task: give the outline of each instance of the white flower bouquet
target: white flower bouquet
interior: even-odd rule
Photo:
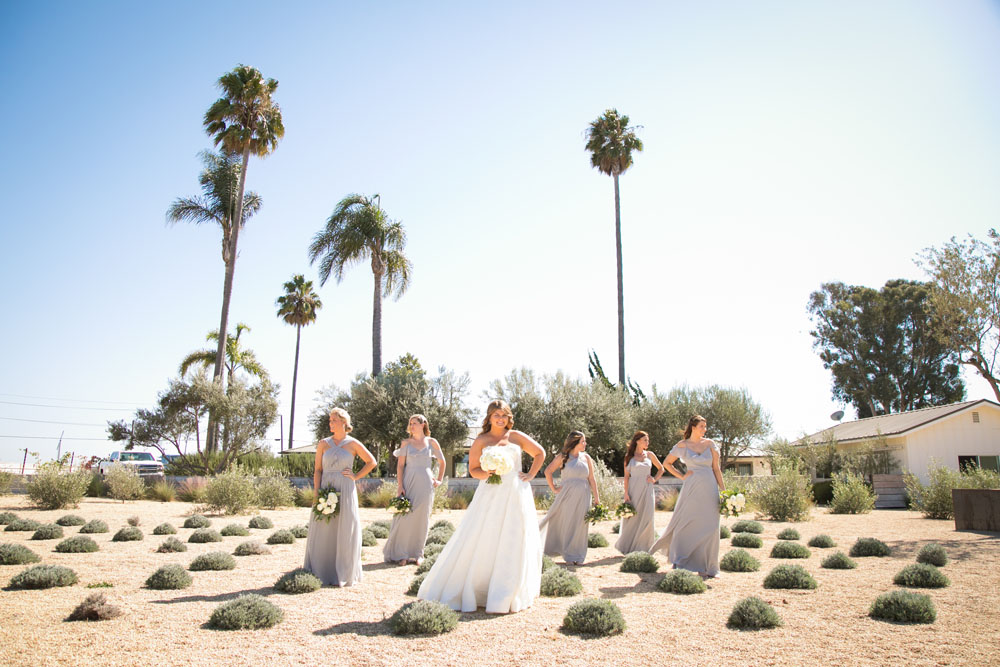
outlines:
[[[629,502],[623,502],[616,510],[616,514],[618,518],[630,518],[636,516],[636,510],[633,504]]]
[[[745,507],[746,503],[745,495],[742,491],[735,489],[730,489],[720,493],[720,513],[724,516],[738,517]]]
[[[412,504],[410,500],[404,496],[399,496],[391,500],[388,505],[389,509],[399,516],[410,512],[412,508]]]
[[[483,449],[480,458],[480,467],[485,471],[489,472],[490,476],[486,479],[487,484],[500,484],[502,481],[501,477],[510,472],[513,468],[513,462],[510,456],[501,447],[491,446]]]
[[[316,502],[312,509],[312,513],[316,518],[329,522],[330,518],[338,514],[340,509],[339,498],[339,494],[332,486],[323,488],[318,494]]]

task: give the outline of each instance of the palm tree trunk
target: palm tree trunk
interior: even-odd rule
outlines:
[[[617,287],[618,341],[619,363],[619,384],[623,389],[626,385],[625,364],[624,321],[623,282],[623,267],[620,210],[619,179],[618,173],[613,173],[614,184],[616,228]]]
[[[294,421],[295,403],[297,379],[297,370],[299,359],[301,325],[297,325],[297,333],[295,357],[293,376],[293,381],[291,399],[290,422],[288,438],[288,448],[291,449],[294,445],[293,437],[294,427]]]
[[[373,340],[373,365],[372,376],[375,377],[381,373],[381,331],[382,309],[382,272],[374,272],[373,320],[373,330],[372,334]]]

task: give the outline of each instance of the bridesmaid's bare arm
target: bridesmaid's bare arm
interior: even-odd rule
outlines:
[[[519,473],[519,476],[522,481],[529,481],[536,477],[544,461],[545,455],[544,449],[533,439],[529,436],[519,431],[513,430],[509,432],[508,438],[511,443],[519,446],[526,453],[533,457],[533,463],[527,473]]]
[[[654,466],[658,469],[658,473],[652,478],[653,483],[658,482],[660,478],[661,478],[665,471],[664,467],[657,458],[655,454],[647,451],[647,456],[649,456]]]
[[[397,456],[397,476],[398,492],[397,497],[401,497],[405,496],[404,481],[404,476],[406,456]],[[401,444],[399,449],[401,450],[406,444]]]
[[[596,481],[593,462],[590,456],[584,453],[588,467],[589,472],[588,475],[589,483],[591,488],[594,505],[600,504],[600,496]]]
[[[370,452],[363,444],[355,440],[350,441],[351,452],[363,460],[364,464],[357,474],[352,474],[349,468],[343,471],[344,476],[349,477],[355,481],[366,476],[372,470],[377,466],[376,462],[373,456]]]
[[[561,487],[557,488],[554,484],[553,479],[553,475],[555,471],[561,463],[564,457],[561,454],[556,456],[550,464],[545,468],[544,475],[548,484],[554,495],[557,494],[561,491]]]
[[[720,493],[726,490],[720,465],[720,458],[718,450],[714,445],[711,445],[713,461],[712,462],[713,472],[717,481]]]
[[[328,447],[328,445],[322,440],[317,443],[314,466],[314,492],[318,495],[320,488],[320,482],[322,478],[322,460],[323,454]]]
[[[630,502],[629,488],[630,478],[630,472],[628,464],[625,464],[624,469],[624,502]]]
[[[439,444],[437,440],[433,438],[430,439],[430,444],[432,448],[432,453],[439,461],[439,470],[437,478],[434,482],[435,487],[441,484],[445,475],[446,469],[446,460]]]
[[[673,454],[668,454],[664,461],[664,466],[666,470],[676,477],[682,480],[686,480],[689,475],[693,473],[689,470],[683,475],[672,465],[679,457]]]

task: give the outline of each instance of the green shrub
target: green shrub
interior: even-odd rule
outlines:
[[[148,498],[152,500],[157,500],[163,502],[170,502],[174,501],[176,494],[176,490],[172,484],[164,480],[159,480],[148,487],[146,493]]]
[[[925,487],[916,476],[911,473],[904,474],[904,481],[907,493],[912,508],[921,511],[924,517],[932,519],[953,519],[953,511],[952,489],[962,487],[962,478],[959,472],[946,467],[937,465],[932,461],[928,472],[929,482]]]
[[[533,499],[536,511],[546,511],[551,508],[551,506],[554,501],[554,497],[552,493],[548,492],[541,493],[543,494],[533,496]]]
[[[42,525],[41,523],[32,519],[15,518],[6,525],[5,532],[25,532],[38,530]]]
[[[453,533],[455,529],[455,527],[450,521],[443,519],[436,521],[431,527],[430,530],[441,528]]]
[[[778,627],[782,625],[782,621],[775,610],[769,605],[758,597],[752,596],[740,600],[734,607],[727,621],[727,627],[732,629],[749,630],[757,630]]]
[[[201,528],[195,530],[188,538],[188,543],[209,543],[222,541],[222,537],[218,531],[210,528]]]
[[[61,526],[54,524],[46,524],[39,527],[34,533],[31,538],[33,540],[44,540],[59,539],[63,537],[63,530]]]
[[[822,533],[811,538],[808,543],[808,546],[818,548],[831,548],[836,546],[835,541],[828,535]]]
[[[595,480],[598,488],[598,495],[607,509],[613,513],[623,501],[624,495],[624,485],[599,457],[594,457],[590,459],[593,463],[594,473]]]
[[[457,627],[459,614],[440,602],[425,600],[419,600],[405,604],[389,618],[388,623],[392,632],[397,635],[436,635],[452,631]]]
[[[392,522],[389,520],[378,520],[371,523],[371,527],[378,526],[385,528],[387,531],[391,530]]]
[[[312,507],[316,501],[316,495],[315,490],[311,487],[303,487],[296,489],[295,493],[296,505],[300,507]]]
[[[448,481],[447,477],[443,479],[442,483],[433,489],[432,511],[436,512],[447,508],[449,499],[448,488]]]
[[[796,542],[786,541],[778,541],[772,548],[770,555],[771,558],[798,559],[809,558],[812,552],[805,546]]]
[[[192,571],[219,570],[233,570],[236,566],[236,560],[230,555],[223,552],[211,552],[197,556],[191,563],[188,569]]]
[[[187,545],[174,537],[169,537],[155,550],[159,553],[164,553],[183,552],[187,551]]]
[[[936,609],[929,595],[899,590],[894,591],[880,595],[873,603],[869,610],[869,616],[876,619],[900,623],[933,623],[936,619]]]
[[[377,545],[377,540],[374,534],[370,529],[366,527],[362,531],[362,546],[366,547],[375,546]]]
[[[832,481],[828,480],[812,483],[812,492],[815,502],[820,505],[827,505],[832,501],[833,493]]]
[[[817,588],[817,583],[813,577],[803,568],[799,565],[779,565],[772,570],[765,578],[763,584],[764,588],[775,589],[803,589],[809,590]]]
[[[134,515],[127,519],[127,524],[134,527],[138,527],[141,522],[140,516]]]
[[[373,523],[366,528],[378,539],[384,539],[388,537],[390,531],[388,527],[377,523]]]
[[[948,562],[948,558],[947,553],[944,548],[934,543],[930,543],[923,546],[918,553],[916,560],[919,563],[924,563],[940,567],[945,566]]]
[[[283,619],[283,611],[259,595],[250,594],[241,596],[223,604],[216,608],[211,615],[208,623],[209,627],[225,630],[234,630],[257,629],[273,627]]]
[[[239,465],[235,465],[211,479],[207,485],[204,502],[211,510],[229,515],[245,513],[248,509],[258,504],[258,497],[253,477]]]
[[[79,533],[84,534],[92,534],[105,533],[109,532],[109,528],[104,521],[95,519],[88,522],[80,528]]]
[[[658,582],[657,587],[660,591],[685,595],[703,593],[707,590],[707,586],[699,575],[690,571],[678,568],[671,571],[667,574]]]
[[[620,521],[613,524],[611,530],[612,533],[617,535],[620,534],[621,527],[621,523]]]
[[[177,490],[177,498],[183,502],[200,503],[204,503],[206,500],[207,489],[208,483],[206,479],[201,477],[189,477],[179,484]]]
[[[260,515],[250,518],[248,525],[250,529],[270,529],[274,526],[273,522],[270,518]]]
[[[430,571],[438,556],[438,554],[433,554],[429,556],[425,556],[423,560],[417,567],[414,574],[422,574]]]
[[[543,573],[547,571],[551,568],[556,567],[556,564],[553,559],[546,555],[543,555],[542,564],[542,571]]]
[[[90,589],[99,588],[112,588],[113,584],[106,582],[92,582],[94,583],[86,584],[86,588]]]
[[[861,475],[848,472],[836,474],[832,486],[831,513],[838,514],[863,514],[871,512],[875,505],[875,493],[865,482]]]
[[[40,562],[40,557],[28,548],[20,544],[6,543],[0,543],[0,565],[10,565],[27,564]]]
[[[607,547],[609,544],[608,540],[600,533],[588,533],[588,548],[596,548]]]
[[[854,569],[857,565],[855,561],[854,561],[842,552],[838,551],[828,556],[822,561],[821,566],[826,569]]]
[[[449,493],[447,500],[447,509],[458,510],[462,510],[467,509],[474,495],[474,489],[462,489]]]
[[[443,527],[439,527],[437,528],[432,528],[428,533],[426,540],[426,544],[446,544],[451,537],[454,531]]]
[[[725,539],[731,537],[731,532],[729,528],[724,525],[720,525],[720,539]]]
[[[175,564],[169,564],[161,567],[148,577],[145,583],[146,587],[155,590],[177,590],[186,588],[191,585],[193,579],[184,569],[181,565]]]
[[[186,528],[208,528],[211,524],[211,520],[200,514],[196,514],[187,518],[184,522],[183,527]]]
[[[853,557],[885,557],[890,555],[890,548],[883,542],[874,538],[859,538],[852,546],[850,550],[849,555]]]
[[[9,589],[45,589],[56,587],[69,586],[76,583],[78,579],[76,574],[70,569],[62,566],[48,565],[35,565],[14,576],[10,581]]]
[[[249,530],[242,525],[233,523],[226,526],[220,531],[220,535],[224,537],[233,536],[249,536],[250,534]]]
[[[289,529],[295,538],[299,539],[303,539],[308,537],[308,527],[305,525],[301,525],[299,526],[295,526]]]
[[[916,588],[942,588],[950,585],[950,580],[934,566],[926,563],[915,563],[906,566],[896,574],[893,582],[897,585]]]
[[[161,523],[153,529],[152,534],[155,535],[168,535],[177,533],[177,529],[169,523]]]
[[[268,555],[271,553],[269,549],[260,542],[256,540],[241,542],[233,552],[235,556]]]
[[[359,503],[361,507],[387,508],[390,501],[398,495],[398,486],[396,482],[382,482],[376,489],[362,493],[359,497]]]
[[[53,510],[71,506],[76,506],[84,496],[90,484],[91,473],[82,471],[67,473],[61,473],[58,462],[51,462],[38,467],[35,474],[29,481],[27,485],[27,493],[32,502],[37,506],[43,509]]]
[[[86,497],[96,497],[94,498],[106,497],[108,492],[108,488],[101,475],[95,472],[91,472],[89,480],[88,487],[85,493]]]
[[[415,596],[418,593],[420,585],[421,585],[427,573],[426,572],[420,574],[413,577],[406,592],[407,595]]]
[[[554,567],[544,572],[541,577],[540,595],[551,597],[560,597],[573,596],[581,593],[583,589],[582,584],[576,576],[564,568]]]
[[[813,502],[811,482],[807,476],[801,474],[793,464],[776,464],[773,475],[769,480],[750,492],[748,501],[764,515],[777,521],[802,521],[808,519]]]
[[[0,495],[5,495],[10,493],[13,485],[13,481],[15,477],[14,473],[4,471],[0,471]]]
[[[747,520],[739,520],[732,527],[732,533],[748,533],[761,534],[763,531],[763,525],[757,521]]]
[[[622,633],[625,628],[625,621],[619,608],[612,601],[600,599],[586,599],[575,603],[569,607],[563,620],[562,627],[566,632],[598,636],[608,636]]]
[[[321,580],[307,570],[300,568],[282,575],[276,582],[274,587],[277,591],[288,594],[301,594],[313,592],[320,589],[322,585]]]
[[[762,539],[757,535],[750,533],[737,533],[731,537],[731,545],[735,547],[752,548],[762,548],[763,543]]]
[[[720,569],[724,571],[733,572],[754,572],[760,570],[760,562],[743,549],[733,549],[726,553],[720,561]]]
[[[620,567],[620,571],[624,572],[641,573],[649,573],[656,572],[659,566],[656,560],[651,554],[641,551],[637,551],[629,554],[624,558]]]
[[[672,512],[675,508],[680,493],[669,489],[668,491],[662,494],[658,494],[656,498],[655,509],[661,511],[668,511]]]
[[[65,515],[56,520],[56,524],[65,527],[83,526],[86,522],[84,518],[77,515],[69,514],[70,515]]]
[[[430,556],[435,556],[440,553],[444,549],[444,545],[434,543],[436,544],[426,544],[423,551],[423,557],[426,558]]]
[[[122,528],[112,537],[112,542],[142,541],[144,538],[142,531],[134,526],[127,526]]]
[[[272,545],[281,544],[292,544],[296,541],[294,535],[289,530],[281,529],[272,533],[267,539],[267,543]],[[369,544],[364,546],[370,546]]]
[[[135,500],[143,498],[146,492],[146,487],[137,469],[121,464],[116,464],[111,466],[105,474],[104,479],[107,486],[109,497],[123,502],[127,500]]]
[[[95,621],[108,620],[122,616],[124,613],[120,607],[111,604],[103,593],[98,592],[91,594],[73,610],[66,621]]]
[[[256,494],[260,506],[269,509],[291,507],[295,504],[296,498],[295,490],[287,476],[276,470],[270,469],[264,469],[259,472],[255,482]]]
[[[17,515],[10,512],[2,512],[0,515],[0,525],[6,525],[17,519]]]
[[[61,553],[89,553],[99,551],[99,546],[95,541],[86,535],[78,535],[66,539],[57,544],[54,550]]]
[[[798,540],[802,538],[798,531],[793,528],[786,528],[779,532],[777,538],[781,540]]]

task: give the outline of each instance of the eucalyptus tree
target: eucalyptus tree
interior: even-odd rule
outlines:
[[[240,346],[240,338],[244,332],[250,332],[250,327],[243,323],[237,323],[235,335],[226,336],[226,361],[224,365],[225,375],[224,382],[219,384],[228,386],[237,371],[243,370],[250,375],[259,378],[265,378],[268,374],[257,359],[254,351]],[[183,378],[193,366],[200,366],[206,369],[215,365],[216,359],[215,349],[203,349],[188,354],[182,361],[179,367],[179,373]],[[218,331],[210,331],[206,337],[207,341],[218,341],[219,337]]]
[[[291,399],[290,421],[288,439],[290,449],[294,446],[293,436],[294,428],[296,389],[300,347],[301,328],[315,322],[318,310],[323,306],[319,297],[313,290],[312,281],[305,281],[303,274],[295,274],[291,280],[284,283],[285,293],[277,298],[276,303],[278,307],[277,316],[281,318],[287,323],[296,327],[296,342]]]
[[[319,260],[320,285],[324,285],[332,274],[339,283],[343,278],[345,269],[368,259],[374,278],[372,343],[373,351],[372,376],[377,376],[381,371],[381,326],[383,297],[399,298],[409,287],[412,265],[404,253],[406,237],[402,223],[390,219],[380,205],[380,198],[377,194],[370,198],[359,194],[350,194],[339,202],[322,230],[315,235],[309,249],[310,264]]]
[[[624,319],[623,274],[619,183],[619,176],[629,169],[633,163],[632,153],[643,151],[642,141],[635,135],[637,127],[629,126],[629,116],[620,113],[615,109],[608,109],[598,118],[591,123],[587,131],[586,149],[591,153],[591,165],[602,173],[612,176],[614,182],[618,307],[619,384],[623,387],[627,386],[624,358]]]

